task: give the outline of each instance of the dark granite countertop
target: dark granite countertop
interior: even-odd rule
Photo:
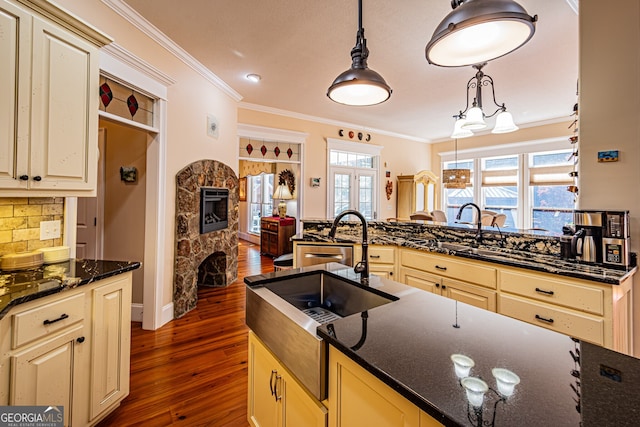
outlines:
[[[47,265],[34,269],[12,272],[0,271],[0,318],[4,317],[11,307],[39,298],[87,284],[139,268],[141,262],[127,261],[87,260],[76,259],[60,263]]]
[[[636,272],[637,266],[622,270],[599,265],[588,264],[573,260],[564,260],[560,257],[557,236],[509,232],[499,233],[493,230],[484,231],[484,244],[480,245],[481,253],[472,253],[468,251],[437,247],[437,242],[447,242],[472,245],[475,230],[461,227],[454,227],[444,224],[368,222],[369,245],[390,245],[483,261],[509,266],[593,281],[608,284],[617,285]],[[295,235],[292,240],[310,242],[361,243],[361,234],[359,222],[346,221],[339,226],[334,241],[327,236],[332,221],[322,220],[308,220],[303,225],[303,233]]]
[[[429,414],[447,426],[467,426],[476,425],[469,420],[470,408],[451,359],[455,353],[472,358],[475,364],[469,375],[482,378],[492,390],[497,388],[491,368],[505,368],[517,374],[521,380],[512,396],[501,401],[498,394],[489,390],[484,398],[483,411],[484,420],[490,420],[495,411],[495,426],[634,426],[640,424],[640,360],[545,329],[416,289],[401,296],[399,300],[368,310],[364,336],[362,314],[355,314],[318,327],[318,335]],[[364,338],[364,342],[360,348],[354,345]]]

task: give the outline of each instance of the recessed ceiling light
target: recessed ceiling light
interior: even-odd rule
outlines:
[[[257,83],[261,80],[261,76],[257,74],[247,74],[246,77],[249,81],[256,83]]]

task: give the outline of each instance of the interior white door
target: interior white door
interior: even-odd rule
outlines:
[[[96,197],[79,197],[77,204],[77,226],[76,249],[76,258],[81,259],[101,259],[103,254],[103,228],[104,220],[103,216],[104,208],[104,173],[105,151],[106,130],[100,127],[98,137],[99,153],[97,187]]]

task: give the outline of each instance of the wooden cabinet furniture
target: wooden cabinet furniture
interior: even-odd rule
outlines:
[[[496,295],[497,281],[496,268],[485,263],[455,259],[450,256],[415,250],[401,249],[400,254],[400,282],[412,286],[481,308],[495,312],[497,299]]]
[[[288,253],[293,253],[293,244],[290,239],[296,232],[296,227],[295,218],[289,217],[282,219],[278,217],[261,217],[261,224],[260,236],[261,246],[261,253],[275,257]]]
[[[374,426],[397,427],[434,427],[443,425],[427,414],[342,353],[330,345],[329,350],[329,427],[367,427]]]
[[[421,171],[414,175],[403,175],[397,176],[397,208],[396,215],[397,219],[405,220],[409,220],[412,213],[418,211],[424,211],[431,212],[437,205],[437,192],[436,186],[439,178],[431,171]]]
[[[327,427],[327,409],[301,386],[294,377],[265,346],[251,330],[249,335],[248,360],[249,381],[248,388],[248,422],[255,427],[296,426],[321,427]]]
[[[98,118],[99,47],[112,41],[108,37],[48,2],[23,0],[0,0],[0,55],[4,58],[0,67],[0,89],[5,96],[0,97],[0,161],[0,186],[8,195],[24,197],[62,195],[93,196],[96,188],[98,146],[97,142]]]
[[[131,288],[132,272],[123,274],[16,306],[0,320],[0,405],[47,405],[64,406],[64,424],[76,426],[94,425],[115,408],[129,392],[130,320]]]

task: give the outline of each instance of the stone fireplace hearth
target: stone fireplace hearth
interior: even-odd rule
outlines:
[[[176,237],[174,295],[174,317],[179,318],[196,307],[199,279],[206,281],[205,286],[225,286],[237,280],[238,232],[238,178],[229,166],[214,160],[201,160],[190,164],[176,174]],[[225,188],[229,190],[228,205],[228,226],[223,229],[200,234],[200,207],[201,187]],[[208,274],[198,273],[205,270]]]

